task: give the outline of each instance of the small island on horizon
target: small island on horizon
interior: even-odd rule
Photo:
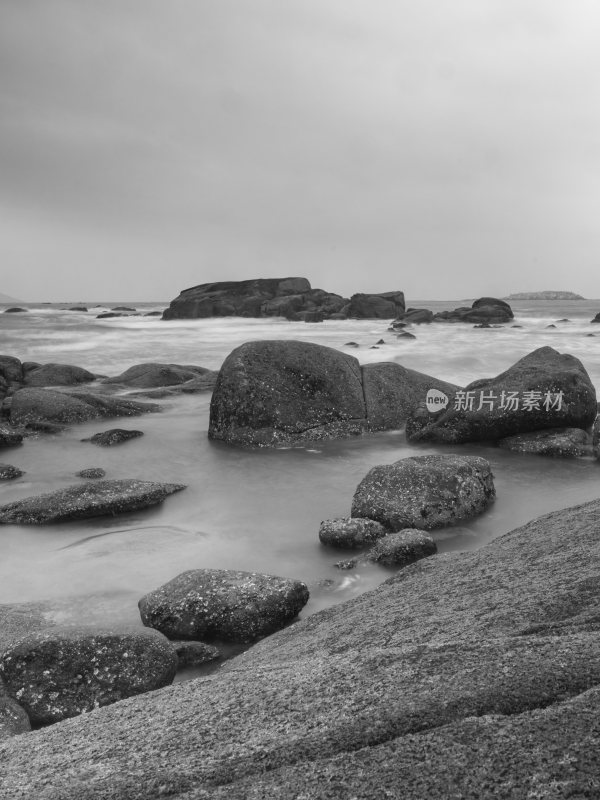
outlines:
[[[586,300],[582,295],[567,291],[558,291],[546,290],[548,291],[528,292],[515,293],[503,298],[505,300]]]

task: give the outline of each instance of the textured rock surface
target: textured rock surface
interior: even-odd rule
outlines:
[[[23,435],[19,431],[15,430],[7,425],[0,424],[0,447],[12,447],[21,444],[23,440]]]
[[[375,294],[362,294],[360,293],[352,295],[347,313],[348,317],[362,319],[376,318],[383,319],[393,319],[404,313],[405,309],[405,301],[403,292],[399,291],[390,292]]]
[[[369,430],[388,430],[400,427],[425,399],[429,389],[437,389],[452,398],[459,387],[419,372],[404,367],[394,362],[377,362],[362,366],[361,370]]]
[[[30,634],[4,652],[0,658],[0,677],[4,682],[7,693],[23,707],[34,725],[53,723],[140,693],[163,687],[171,683],[176,673],[178,661],[174,648],[166,638],[156,631],[136,629],[129,632],[58,626],[46,631]]]
[[[432,319],[436,322],[453,322],[480,323],[499,324],[511,321],[514,317],[511,307],[507,302],[497,298],[484,297],[474,301],[471,307],[460,307],[451,311],[445,311],[436,313]]]
[[[76,366],[50,363],[42,365],[27,372],[24,378],[24,383],[26,386],[37,387],[66,385],[73,385],[95,381],[96,376],[87,370]]]
[[[517,435],[505,438],[498,442],[500,447],[516,452],[527,453],[556,457],[570,458],[587,456],[592,454],[592,438],[587,432],[578,428],[565,428],[563,429],[553,429]]]
[[[77,473],[77,476],[87,479],[97,479],[105,477],[106,472],[103,468],[97,467],[91,467],[83,469]]]
[[[600,458],[600,415],[595,418],[592,430],[592,444],[593,454],[596,458]]]
[[[322,521],[319,530],[319,538],[322,544],[333,547],[348,549],[360,549],[372,544],[380,538],[386,535],[388,531],[384,526],[372,519],[352,518],[347,517]]]
[[[473,456],[443,455],[430,455],[404,458],[390,465],[382,465],[372,468],[358,486],[353,497],[351,515],[355,517],[364,517],[376,520],[393,532],[409,528],[428,530],[450,525],[462,519],[467,519],[483,512],[495,498],[495,490],[490,465],[485,459]]]
[[[205,680],[190,681],[127,700],[3,744],[0,753],[6,797],[23,800],[48,794],[62,800],[143,799],[168,795],[186,800],[326,798],[469,798],[594,798],[599,792],[600,644],[598,638],[600,563],[600,501],[542,517],[474,552],[438,555],[409,566],[371,592],[306,619],[262,641]]]
[[[186,639],[201,640],[214,638],[235,642],[251,642],[275,632],[296,617],[308,600],[309,593],[305,584],[297,580],[241,571],[209,570],[188,570],[142,598],[138,603],[143,624],[158,629],[171,639]]]
[[[432,537],[421,530],[413,529],[405,529],[398,532],[389,534],[377,541],[366,555],[367,560],[387,566],[395,566],[404,567],[421,559],[434,555],[437,551],[437,546]]]
[[[195,366],[186,366],[175,364],[169,364],[150,362],[132,366],[124,372],[117,376],[104,379],[103,383],[112,384],[123,384],[131,387],[150,388],[178,385],[197,378],[209,372],[206,368]]]
[[[26,498],[0,507],[0,524],[46,524],[128,512],[143,509],[160,503],[169,495],[185,488],[184,485],[123,479],[102,481],[92,484],[80,484],[50,493]]]
[[[455,443],[474,441],[497,440],[513,435],[552,428],[574,427],[584,429],[591,426],[597,414],[596,392],[588,374],[581,362],[571,355],[561,354],[549,347],[542,347],[525,356],[504,372],[492,379],[476,381],[466,386],[460,404],[456,394],[447,409],[432,421],[422,419],[417,412],[407,423],[406,430],[407,438],[412,441]],[[532,408],[525,407],[527,397],[532,397]]]
[[[12,698],[8,694],[3,684],[0,679],[0,742],[5,739],[31,730],[31,724],[28,716],[24,709]]]
[[[328,347],[305,342],[291,341],[257,341],[247,343],[235,349],[223,363],[213,394],[210,408],[209,437],[243,445],[274,445],[347,435],[360,432],[366,425],[366,414],[359,363],[355,358]]]
[[[212,645],[197,641],[172,641],[172,644],[177,654],[179,669],[206,664],[221,658],[222,654],[218,648]]]
[[[308,279],[293,277],[278,279],[258,279],[202,284],[183,291],[170,304],[163,314],[164,319],[230,316],[257,317],[282,316],[293,319],[303,319],[303,315],[319,312],[325,317],[340,313],[349,301],[341,296],[318,289],[312,289]]]
[[[70,424],[94,419],[124,416],[138,416],[144,413],[160,411],[160,406],[120,397],[107,397],[86,393],[68,394],[60,391],[35,388],[24,388],[15,392],[12,398],[10,421],[14,424],[27,424],[39,422]]]
[[[136,430],[131,430],[116,428],[94,434],[91,438],[82,440],[83,441],[88,441],[99,446],[112,446],[123,443],[131,439],[140,437],[144,435],[142,431]]]
[[[21,470],[9,464],[4,464],[0,463],[0,480],[11,480],[20,477],[25,473]]]

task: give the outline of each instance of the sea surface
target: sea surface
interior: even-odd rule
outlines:
[[[60,434],[29,437],[21,447],[2,449],[0,459],[26,471],[19,480],[0,483],[0,504],[79,483],[76,472],[91,465],[105,468],[108,478],[133,478],[187,484],[187,489],[166,499],[163,505],[140,513],[48,526],[0,526],[0,603],[52,601],[60,605],[65,620],[139,623],[137,599],[187,569],[208,568],[250,570],[303,579],[312,593],[302,617],[357,595],[389,578],[391,571],[372,564],[344,573],[333,565],[349,554],[324,548],[317,537],[321,520],[349,515],[354,489],[370,468],[412,455],[455,452],[479,454],[492,462],[498,499],[486,513],[462,525],[433,533],[440,551],[473,550],[540,514],[600,497],[600,464],[591,459],[565,460],[509,453],[491,446],[470,445],[452,449],[408,445],[401,430],[294,448],[246,450],[207,440],[210,393],[163,398],[162,413],[75,425]],[[479,378],[494,376],[534,349],[547,345],[580,358],[598,391],[600,387],[600,325],[589,324],[600,308],[598,301],[514,301],[515,326],[477,330],[470,325],[442,323],[412,327],[416,340],[397,339],[386,321],[328,321],[318,324],[293,323],[282,319],[253,320],[236,318],[166,321],[151,315],[97,319],[95,315],[117,305],[131,306],[143,313],[164,309],[168,303],[123,303],[118,300],[90,305],[88,313],[68,311],[63,304],[28,305],[26,314],[0,314],[0,353],[31,362],[76,364],[100,375],[115,376],[132,365],[152,361],[218,368],[231,350],[246,341],[262,339],[297,339],[326,345],[354,355],[362,362],[391,361],[461,385]],[[145,435],[115,448],[102,448],[80,441],[96,432],[119,426],[143,430]],[[464,305],[466,301],[410,300],[410,306],[442,310]],[[344,346],[350,340],[359,344],[358,349]]]

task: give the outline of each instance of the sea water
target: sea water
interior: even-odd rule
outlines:
[[[102,614],[106,622],[139,622],[136,599],[187,569],[202,568],[251,570],[302,579],[310,586],[310,598],[302,617],[357,595],[388,578],[392,572],[376,565],[360,566],[350,573],[338,570],[334,563],[350,554],[322,547],[317,536],[321,520],[349,515],[354,489],[371,467],[414,455],[456,452],[480,455],[491,461],[498,497],[490,509],[477,518],[433,534],[440,551],[473,550],[540,514],[599,497],[600,464],[590,458],[566,460],[510,453],[491,446],[473,444],[454,448],[408,445],[401,430],[283,449],[243,449],[207,439],[210,393],[169,397],[159,401],[163,412],[139,417],[74,425],[59,434],[28,437],[21,447],[3,449],[0,459],[26,471],[20,479],[0,483],[0,504],[77,484],[76,472],[91,465],[105,468],[108,477],[184,483],[188,488],[147,511],[49,526],[0,526],[0,603],[51,601],[62,603],[65,619],[87,621]],[[600,327],[589,323],[600,309],[600,301],[514,302],[515,322],[500,328],[476,329],[470,325],[445,323],[413,326],[414,340],[399,339],[388,329],[390,321],[327,321],[316,325],[278,319],[219,318],[165,322],[158,316],[95,317],[117,302],[76,313],[58,305],[29,305],[26,314],[0,314],[0,353],[28,361],[78,365],[100,375],[115,376],[134,364],[151,361],[219,368],[228,353],[243,342],[260,339],[296,339],[330,346],[357,357],[361,363],[387,360],[462,385],[479,378],[494,376],[534,349],[546,345],[578,357],[600,389]],[[141,429],[145,435],[117,447],[101,448],[81,440],[115,426]],[[411,305],[440,310],[455,308],[460,302],[411,301]],[[142,313],[165,308],[165,303],[136,305]],[[345,346],[352,340],[359,348]]]

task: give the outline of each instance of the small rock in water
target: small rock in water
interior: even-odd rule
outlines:
[[[401,331],[401,332],[397,334],[397,338],[400,339],[402,338],[407,339],[416,339],[417,337],[413,334],[407,331]]]
[[[365,559],[387,566],[397,566],[404,567],[421,559],[434,555],[437,551],[437,545],[431,536],[418,529],[405,529],[399,532],[388,534],[377,542],[367,554]]]
[[[191,639],[196,640],[215,639],[243,643],[253,642],[282,628],[296,616],[308,601],[309,593],[306,584],[301,581],[256,573],[228,570],[198,569],[182,573],[169,582],[144,596],[138,603],[143,624],[161,631],[170,639]]]
[[[382,524],[372,519],[362,518],[339,518],[320,522],[319,537],[322,544],[333,547],[352,549],[359,549],[372,544],[390,532]]]
[[[84,469],[77,473],[77,476],[88,479],[97,479],[105,477],[106,472],[103,468],[95,467]]]
[[[0,464],[0,480],[10,480],[15,479],[26,473],[10,464]]]
[[[80,440],[86,442],[88,441],[100,446],[113,446],[124,442],[130,439],[139,437],[143,435],[143,432],[138,430],[130,430],[115,428],[100,433],[94,434],[91,438]]]
[[[382,339],[381,339],[376,342],[377,345],[385,344],[385,341]]]
[[[352,341],[345,343],[344,347],[345,346],[352,347],[359,347],[359,344],[353,341]],[[589,334],[592,335],[594,334]]]

